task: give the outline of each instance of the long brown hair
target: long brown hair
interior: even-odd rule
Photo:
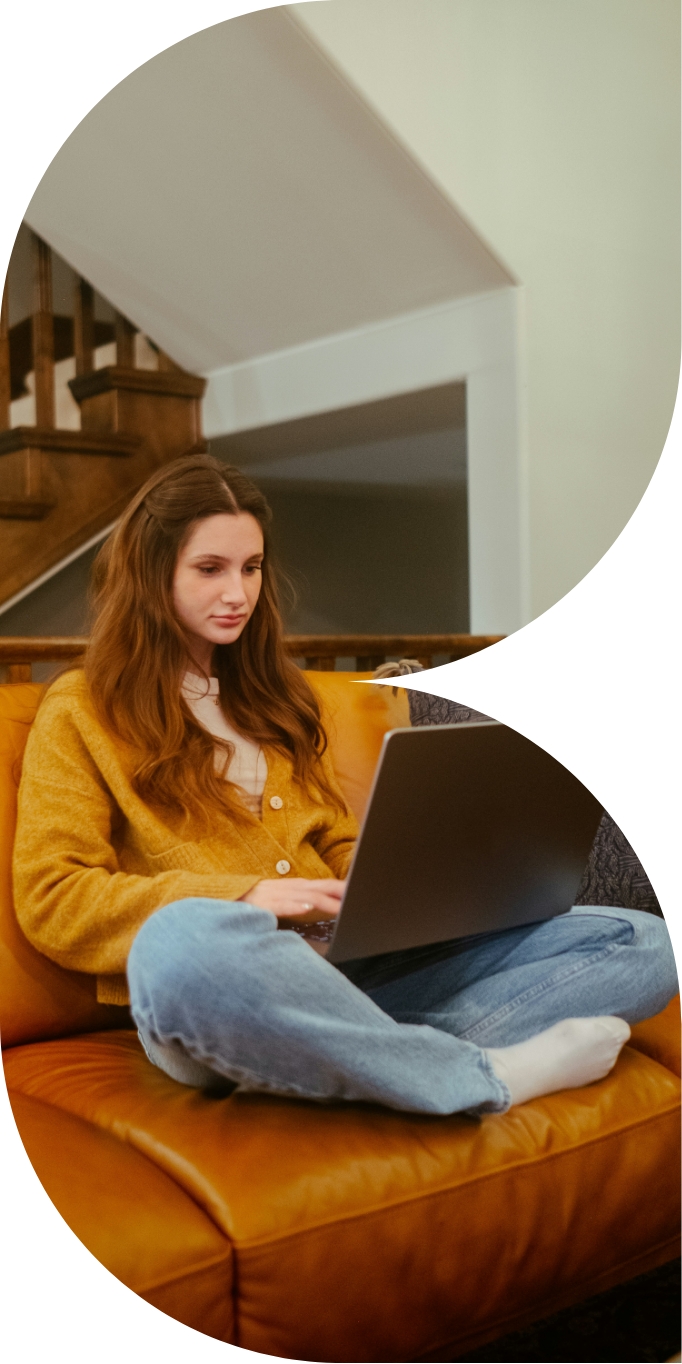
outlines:
[[[292,759],[294,778],[322,802],[340,804],[318,761],[327,744],[318,701],[304,676],[284,650],[277,583],[269,547],[271,513],[263,494],[242,472],[207,455],[183,456],[154,473],[133,499],[95,561],[92,596],[95,620],[84,664],[90,697],[101,722],[134,750],[134,789],[148,803],[207,824],[218,811],[246,819],[244,807],[215,765],[216,740],[195,719],[180,692],[188,661],[188,639],[173,606],[173,579],[180,550],[199,521],[217,514],[250,513],[261,527],[265,548],[261,590],[255,609],[238,639],[231,645],[216,645],[213,658],[223,712],[240,732]],[[223,743],[227,755],[233,746]]]

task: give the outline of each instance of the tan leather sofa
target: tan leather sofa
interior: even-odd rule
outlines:
[[[0,687],[0,991],[5,1073],[18,1128],[38,1175],[66,1222],[110,1271],[157,1308],[211,1336],[268,1354],[306,1360],[373,1361],[452,1359],[489,1340],[671,1259],[678,1253],[679,1011],[676,1005],[636,1029],[613,1074],[598,1084],[517,1107],[505,1116],[433,1118],[402,1114],[367,1105],[323,1105],[252,1095],[217,1098],[176,1084],[147,1062],[125,1011],[96,1005],[90,980],[54,966],[31,948],[15,925],[9,888],[17,772],[40,689],[28,683]],[[408,722],[404,693],[350,685],[351,674],[310,674],[332,714],[333,761],[350,802],[361,813],[384,729]]]

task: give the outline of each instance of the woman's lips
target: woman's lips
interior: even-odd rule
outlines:
[[[228,615],[220,616],[215,615],[211,617],[211,620],[221,625],[230,627],[241,623],[245,618],[245,614],[240,614],[232,616]]]

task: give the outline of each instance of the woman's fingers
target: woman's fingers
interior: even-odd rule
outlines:
[[[309,880],[305,878],[290,878],[276,881],[266,880],[257,883],[242,899],[274,913],[278,918],[295,920],[304,923],[338,917],[340,903],[345,887],[345,882],[332,879]]]
[[[334,880],[336,879],[326,879],[305,881],[301,881],[302,886],[307,888],[314,893],[320,893],[327,896],[332,896],[340,900],[344,893],[346,885],[346,880]]]
[[[295,915],[297,919],[303,922],[312,922],[321,918],[336,918],[339,912],[341,899],[345,888],[345,882],[330,879],[318,880],[307,880],[300,878],[295,888],[291,883],[292,897],[296,908],[287,912]]]
[[[340,905],[339,899],[318,893],[313,896],[312,892],[307,900],[293,900],[283,903],[282,908],[275,911],[280,917],[295,918],[297,922],[314,922],[321,919],[332,919],[338,916]]]
[[[338,917],[340,910],[340,901],[331,897],[325,896],[318,898],[314,904],[312,909],[304,912],[304,917],[305,921],[313,922],[318,919],[332,919]]]

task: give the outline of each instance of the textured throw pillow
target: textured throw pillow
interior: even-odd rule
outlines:
[[[408,697],[411,726],[455,724],[490,719],[484,714],[443,698],[409,690]]]
[[[645,911],[662,917],[662,912],[652,886],[636,854],[620,829],[605,811],[598,828],[578,892],[575,904],[620,907]],[[408,694],[411,724],[415,726],[453,724],[484,720],[490,718],[481,713],[446,699],[410,690]]]
[[[661,916],[662,912],[653,888],[639,859],[623,833],[609,814],[604,811],[591,851],[576,899],[576,904],[615,906],[641,910]]]

